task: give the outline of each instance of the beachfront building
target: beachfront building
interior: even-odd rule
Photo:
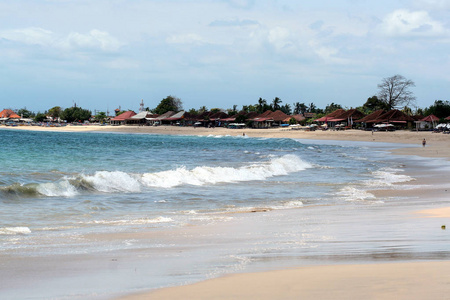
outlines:
[[[306,119],[304,115],[302,114],[298,114],[296,115],[292,115],[287,117],[284,121],[284,123],[289,124],[293,118],[297,124],[304,123]]]
[[[147,125],[147,118],[157,117],[156,116],[158,115],[153,115],[151,112],[147,111],[142,111],[132,116],[126,120],[125,124],[128,125],[135,125],[142,126]]]
[[[162,125],[182,125],[182,123],[186,113],[185,111],[180,111],[168,117],[162,118],[160,121]]]
[[[4,109],[4,110],[0,112],[0,122],[4,124],[4,123],[11,122],[19,122],[21,118],[20,116],[10,109]]]
[[[111,118],[110,124],[113,125],[125,125],[128,119],[137,114],[133,111],[128,111],[119,115],[112,119]]]
[[[428,130],[435,129],[438,124],[439,120],[439,118],[432,114],[428,116],[417,121],[415,121],[416,126],[416,130]]]
[[[415,120],[410,116],[406,115],[406,114],[399,110],[391,110],[389,111],[384,113],[378,116],[374,116],[374,118],[369,120],[365,120],[366,123],[376,124],[372,126],[375,126],[381,124],[389,125],[390,124],[397,129],[401,129],[412,128],[413,124]]]
[[[289,118],[291,117],[284,113],[280,110],[273,112],[270,109],[262,114],[253,117],[248,120],[252,122],[252,127],[255,128],[269,128],[274,127],[283,126],[283,124],[288,124],[289,121],[285,121],[291,119]]]
[[[357,109],[351,109],[346,111],[342,109],[337,109],[337,110],[323,117],[316,120],[315,121],[319,123],[322,127],[326,127],[338,129],[347,128],[352,128],[356,120],[362,119],[365,115]]]
[[[381,116],[386,113],[386,111],[382,109],[375,111],[372,113],[358,120],[354,121],[356,123],[360,123],[362,128],[367,129],[373,129],[374,124],[375,125],[374,121],[380,118],[380,116]]]
[[[146,120],[147,125],[153,126],[157,126],[162,124],[162,120],[168,118],[176,114],[172,111],[168,111],[168,112],[158,116],[147,117]]]

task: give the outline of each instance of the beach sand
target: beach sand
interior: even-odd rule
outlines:
[[[450,299],[450,261],[415,261],[411,262],[346,265],[311,266],[292,269],[255,273],[231,275],[185,286],[161,289],[140,294],[126,296],[120,299],[130,300],[141,299]],[[401,131],[389,132],[375,132],[354,130],[340,131],[319,131],[309,132],[280,129],[240,129],[176,127],[169,126],[149,127],[125,126],[90,126],[68,126],[60,128],[46,127],[13,127],[19,130],[37,130],[83,132],[111,132],[157,134],[198,135],[228,135],[235,136],[244,134],[250,137],[353,141],[396,143],[410,144],[408,146],[392,150],[394,154],[450,159],[450,135],[428,132]],[[442,179],[439,186],[428,185],[428,189],[375,191],[375,195],[411,196],[447,198],[447,188],[442,185]],[[430,200],[430,208],[419,212],[415,211],[411,212],[411,218],[441,218],[443,226],[450,220],[450,207],[433,207]],[[428,141],[425,148],[421,143],[424,138]],[[438,230],[450,230],[444,227]],[[423,184],[419,182],[412,184]]]
[[[257,273],[232,275],[186,286],[162,289],[143,295],[136,295],[123,298],[123,300],[162,299],[268,299],[373,299],[450,299],[450,275],[448,271],[450,262],[419,262],[359,265],[339,265],[304,267],[293,269]]]

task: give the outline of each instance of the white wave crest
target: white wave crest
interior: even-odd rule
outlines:
[[[43,195],[50,197],[62,196],[65,197],[72,197],[78,194],[78,192],[76,188],[72,185],[71,185],[67,179],[61,181],[52,183],[43,183],[38,185],[36,189],[37,189],[37,192]]]
[[[0,235],[19,235],[30,234],[31,232],[31,230],[27,227],[3,227],[5,228],[0,228]]]
[[[95,189],[101,192],[140,192],[141,186],[138,179],[131,175],[127,173],[118,171],[111,172],[105,171],[97,171],[94,175],[90,176],[83,176],[86,181],[92,184]]]
[[[367,185],[373,187],[378,187],[391,186],[398,183],[402,183],[411,181],[416,180],[412,177],[407,175],[399,174],[397,173],[402,171],[404,171],[400,169],[384,168],[377,171],[373,172],[373,176],[374,175],[376,179],[367,181]]]
[[[223,183],[238,182],[258,180],[263,180],[272,177],[285,175],[304,170],[312,166],[294,155],[286,155],[282,157],[274,158],[267,162],[243,166],[239,168],[225,167],[206,167],[208,166],[199,167],[189,170],[183,167],[172,170],[155,173],[147,173],[142,176],[142,183],[150,187],[159,187],[168,188],[186,184],[191,185],[199,185]]]
[[[141,225],[150,224],[165,223],[169,223],[174,221],[173,219],[166,217],[161,216],[151,219],[146,218],[127,220],[126,219],[120,220],[98,220],[87,222],[90,224],[114,225]]]
[[[377,198],[372,194],[368,192],[354,187],[349,186],[342,189],[337,193],[343,200],[348,201],[358,201],[373,200]]]

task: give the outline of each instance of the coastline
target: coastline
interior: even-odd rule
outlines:
[[[263,129],[231,129],[218,127],[214,128],[195,127],[163,126],[114,126],[84,125],[57,127],[48,127],[26,126],[9,127],[0,125],[0,129],[23,130],[58,132],[100,132],[142,134],[181,135],[194,135],[205,136],[212,135],[223,136],[227,135],[238,136],[246,135],[250,137],[269,138],[284,138],[303,139],[363,142],[411,144],[406,147],[392,150],[393,154],[406,155],[415,155],[425,157],[437,157],[450,158],[450,135],[445,135],[441,133],[434,133],[430,131],[400,131],[386,132],[382,131],[376,132],[357,130],[333,131],[307,131],[293,130],[281,128]],[[422,147],[422,141],[424,138],[428,141],[426,147]]]
[[[449,277],[445,272],[450,265],[449,261],[438,262],[434,261],[412,261],[399,263],[382,263],[347,265],[310,266],[278,271],[230,275],[190,285],[156,290],[140,294],[127,296],[119,299],[184,299],[188,298],[203,299],[271,299],[275,298],[292,299],[301,297],[303,299],[340,299],[357,298],[380,299],[419,299],[428,298],[435,299],[442,298],[450,292]],[[378,132],[372,133],[358,130],[302,132],[279,129],[248,129],[244,130],[216,128],[215,129],[174,127],[90,126],[71,126],[62,128],[16,127],[21,130],[33,130],[83,132],[112,132],[136,134],[216,135],[230,135],[235,136],[245,134],[250,137],[307,139],[390,143],[405,144],[406,147],[392,150],[394,154],[446,159],[450,158],[450,136],[428,132]],[[430,208],[418,212],[411,211],[411,218],[439,219],[443,225],[450,217],[450,207],[439,208],[430,203]],[[433,186],[428,190],[414,190],[415,196],[430,197],[443,197],[444,193]],[[422,148],[421,142],[424,137],[428,141],[427,146]],[[400,194],[408,194],[412,191],[395,191]],[[435,193],[431,196],[429,191],[434,189]]]

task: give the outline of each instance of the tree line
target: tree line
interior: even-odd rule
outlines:
[[[431,107],[411,109],[411,105],[414,105],[416,99],[411,89],[415,84],[412,80],[408,79],[401,75],[395,75],[384,79],[377,85],[379,94],[369,97],[363,105],[355,108],[366,114],[381,109],[388,111],[395,108],[399,108],[405,113],[409,115],[426,115],[433,114],[440,118],[444,118],[450,115],[450,102],[443,100],[436,100]],[[343,109],[342,105],[333,102],[329,104],[323,109],[318,107],[313,103],[296,102],[292,104],[284,103],[279,97],[275,97],[273,100],[269,101],[260,97],[256,104],[243,105],[241,110],[238,111],[236,104],[225,110],[228,115],[232,116],[242,112],[246,113],[253,112],[262,113],[268,110],[274,111],[279,110],[288,115],[292,115],[312,113],[319,117],[330,113],[338,109]],[[72,122],[89,120],[92,116],[92,111],[76,106],[64,109],[58,106],[56,106],[43,113],[39,113],[35,114],[25,108],[19,109],[16,113],[24,118],[32,118],[37,122],[43,121],[49,116],[55,119],[65,120],[68,122]],[[160,101],[160,103],[153,109],[147,107],[146,110],[159,115],[163,114],[169,111],[177,112],[183,110],[183,104],[180,98],[170,95]],[[223,109],[215,108],[208,110],[206,106],[203,106],[198,109],[193,108],[187,111],[192,115],[198,115],[208,111],[214,112],[223,111]],[[102,122],[108,117],[105,112],[98,112],[94,117],[98,122]],[[116,113],[119,115],[122,111]]]

